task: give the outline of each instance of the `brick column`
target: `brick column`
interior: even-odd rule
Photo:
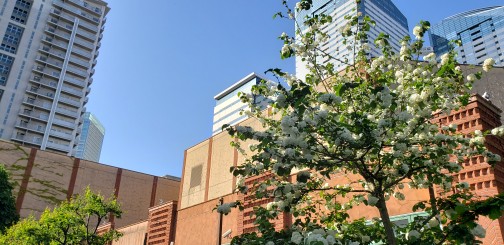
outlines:
[[[457,133],[470,134],[477,130],[485,131],[490,130],[501,125],[500,115],[502,111],[490,102],[478,95],[474,95],[467,106],[456,111],[451,112],[449,115],[435,114],[433,122],[442,125],[457,124]],[[481,156],[476,156],[471,158],[466,159],[462,165],[463,169],[454,176],[455,181],[466,182],[470,185],[472,192],[481,199],[501,193],[504,189],[504,162],[496,163],[493,167],[487,163],[485,157]],[[478,221],[486,230],[486,237],[482,240],[484,244],[503,244],[504,229],[504,219],[494,220],[493,221],[485,217],[480,217]],[[494,153],[504,157],[504,139],[493,136],[487,136],[485,142],[487,149]]]
[[[172,201],[162,204],[149,208],[149,212],[147,234],[147,245],[156,244],[168,244],[175,241],[176,222],[177,208],[177,201]]]

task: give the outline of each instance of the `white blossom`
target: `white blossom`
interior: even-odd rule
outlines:
[[[421,26],[415,26],[413,30],[413,34],[415,35],[416,39],[421,39],[423,35],[423,30]]]
[[[476,77],[474,74],[469,74],[466,79],[468,80],[466,81],[472,82],[476,81],[477,78]]]
[[[492,68],[495,63],[495,60],[493,58],[489,58],[485,60],[482,66],[482,69],[487,72]]]
[[[446,53],[442,55],[441,58],[441,65],[443,65],[447,64],[449,60],[449,56],[448,53]]]
[[[435,53],[432,52],[428,54],[423,57],[424,60],[427,61],[432,62],[434,61],[435,63],[436,57]]]

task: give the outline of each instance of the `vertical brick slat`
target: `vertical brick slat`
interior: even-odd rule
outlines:
[[[209,139],[209,144],[208,153],[207,164],[206,179],[205,192],[204,201],[208,201],[209,186],[210,176],[211,165],[212,151],[213,137]]]
[[[115,190],[114,195],[117,200],[118,197],[121,180],[122,174],[122,168],[118,168],[117,170],[116,177],[115,186]],[[116,228],[115,227],[115,219],[114,215],[110,214],[109,219],[109,221],[111,224],[112,229]]]
[[[152,189],[151,194],[150,207],[153,207],[155,203],[157,187],[158,181],[158,177],[156,176],[154,176],[153,181]]]
[[[77,176],[80,164],[80,159],[75,157],[71,175],[71,176],[67,193],[67,200],[70,200],[71,196],[72,197],[74,190]]]
[[[27,190],[27,186],[29,181],[34,164],[35,156],[36,158],[37,149],[33,148],[32,148],[30,152],[30,153],[23,177],[20,187],[16,203],[16,209],[19,215],[23,203],[25,194]]]
[[[180,185],[179,191],[178,202],[180,203],[177,207],[178,211],[181,207],[182,201],[182,194],[184,187],[184,181],[185,171],[187,155],[187,150],[185,150],[184,153],[184,158],[183,162],[182,173]]]

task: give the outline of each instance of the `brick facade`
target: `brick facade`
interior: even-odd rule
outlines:
[[[181,186],[181,197],[185,196],[186,200],[179,212],[176,245],[207,244],[215,244],[215,236],[218,214],[212,210],[217,204],[217,199],[206,201],[196,201],[206,199],[200,194],[196,194],[198,190],[193,190],[187,187],[187,182]],[[475,95],[467,107],[453,112],[449,115],[435,114],[433,122],[440,125],[447,125],[453,123],[458,125],[458,132],[468,134],[477,130],[488,130],[501,125],[500,115],[502,111],[479,95]],[[474,192],[482,198],[502,192],[504,185],[504,165],[501,163],[492,168],[481,155],[467,160],[463,165],[463,170],[455,176],[457,180],[468,182]],[[221,137],[228,142],[232,140],[226,136],[216,135],[210,140],[204,141],[186,151],[183,172],[186,179],[191,166],[205,162],[212,163],[204,166],[205,173],[201,178],[206,181],[203,191],[208,196],[209,177],[215,169],[220,165],[227,168],[238,165],[245,159],[230,147],[218,151],[220,158],[216,161],[203,153],[216,155],[216,150],[212,151],[212,146],[220,145]],[[235,188],[236,178],[229,182],[231,188],[225,196],[225,202],[239,200],[244,203],[245,209],[241,212],[233,210],[231,214],[225,217],[223,232],[231,227],[233,236],[255,231],[254,218],[250,216],[254,206],[265,205],[273,199],[256,200],[250,195],[232,194],[231,190]],[[386,203],[392,216],[411,213],[413,205],[422,200],[428,200],[428,191],[405,188],[403,191],[407,199],[402,201],[393,198]],[[479,222],[488,232],[482,244],[504,244],[502,230],[503,219],[492,221],[481,216]],[[366,206],[359,206],[349,211],[350,217],[364,217],[368,219],[379,216],[376,208],[370,208]],[[488,149],[493,152],[504,156],[503,139],[489,135],[486,142]],[[282,214],[278,220],[274,221],[277,229],[281,229],[292,224],[292,216],[288,214]],[[329,181],[331,185],[344,184],[359,178],[350,174],[336,177]],[[245,179],[245,184],[250,187],[256,182],[263,180],[267,175]],[[261,127],[253,119],[249,119],[240,124],[255,127]],[[191,226],[198,227],[190,230]]]
[[[175,241],[175,233],[177,210],[177,201],[171,201],[166,203],[155,206],[149,209],[149,213],[147,233],[147,245],[162,244],[168,244]]]
[[[21,146],[10,142],[0,141],[0,164],[4,164],[11,174],[12,178],[16,183],[13,193],[16,197],[16,207],[22,218],[32,214],[37,216],[47,208],[51,208],[62,201],[66,200],[79,193],[87,186],[107,197],[115,194],[124,212],[121,218],[113,218],[112,228],[118,228],[148,219],[148,209],[161,200],[178,200],[180,182],[178,178],[160,177],[128,170],[85,160],[74,158],[59,154]]]
[[[453,123],[457,125],[457,133],[470,134],[476,130],[486,131],[502,125],[500,115],[503,112],[494,105],[480,96],[475,95],[467,106],[448,115],[436,114],[433,121],[442,125],[448,125]],[[463,169],[458,174],[454,175],[455,182],[467,182],[475,195],[482,200],[503,192],[504,182],[504,162],[496,163],[493,168],[483,156],[477,156],[466,159],[462,165]],[[480,217],[478,221],[486,230],[486,237],[482,240],[484,244],[492,245],[503,244],[504,225],[504,217],[493,221],[485,217]],[[485,140],[485,144],[488,150],[494,153],[504,157],[504,138],[493,136],[487,136]]]

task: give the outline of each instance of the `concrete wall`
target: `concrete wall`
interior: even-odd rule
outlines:
[[[60,202],[80,192],[88,185],[94,191],[98,192],[107,197],[116,195],[124,213],[121,219],[114,219],[116,228],[139,222],[148,218],[148,209],[158,204],[161,200],[165,201],[178,200],[180,182],[176,178],[172,179],[145,174],[102,164],[73,158],[64,155],[28,148],[0,140],[0,163],[4,164],[10,172],[15,183],[14,194],[17,198],[17,207],[22,217],[26,217],[31,214],[37,216],[47,208],[53,207]]]

